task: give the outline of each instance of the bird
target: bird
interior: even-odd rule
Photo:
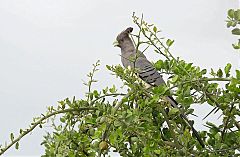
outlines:
[[[137,51],[133,42],[131,38],[130,39],[130,34],[133,30],[133,28],[132,27],[128,27],[128,28],[124,30],[119,34],[118,34],[115,43],[114,41],[114,46],[120,47],[121,51],[121,61],[124,67],[127,68],[132,68],[137,69],[136,72],[138,77],[146,83],[151,86],[154,87],[167,84],[165,82],[161,75],[154,66],[146,57],[141,51],[135,52]],[[198,141],[204,149],[205,145],[195,128],[194,128],[192,123],[190,123],[187,117],[187,116],[182,113],[180,113],[180,117],[190,126],[194,136],[195,136]],[[170,96],[166,96],[167,101],[171,104],[172,107],[177,108],[179,109],[179,105],[172,96],[168,95]]]

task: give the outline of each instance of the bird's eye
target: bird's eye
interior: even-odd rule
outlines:
[[[130,27],[128,29],[127,27],[127,32],[130,33],[134,30],[132,29],[134,28]]]

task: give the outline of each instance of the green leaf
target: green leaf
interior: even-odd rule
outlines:
[[[238,28],[236,28],[232,30],[232,34],[235,35],[240,35],[240,29]]]
[[[117,136],[116,132],[111,132],[110,136],[109,137],[110,143],[116,143],[118,135]]]
[[[108,119],[104,116],[100,118],[99,123],[102,124],[100,123],[105,123],[107,120]]]
[[[153,89],[153,93],[158,95],[167,94],[165,93],[168,89],[169,88],[164,85],[159,85],[161,86],[158,86]]]
[[[109,70],[111,70],[111,66],[107,65],[106,64],[106,68]]]
[[[236,49],[240,49],[240,45],[238,44],[232,44],[233,48]]]
[[[64,117],[60,117],[60,121],[64,123],[66,120]]]
[[[180,76],[176,75],[172,78],[172,82],[174,83],[177,82],[177,81],[179,77]]]
[[[154,154],[155,153],[159,155],[161,154],[161,150],[154,150]]]
[[[139,141],[138,137],[134,137],[136,136],[132,137],[131,136],[131,141],[134,142],[138,142]]]
[[[211,67],[211,72],[209,73],[213,76],[216,76],[216,74],[212,68]]]
[[[239,81],[240,79],[240,71],[238,70],[236,70],[236,77]]]
[[[122,125],[122,123],[120,121],[116,120],[114,122],[114,126],[118,127]]]
[[[10,137],[11,141],[15,140],[14,139],[14,134],[12,133],[11,132]]]
[[[167,46],[170,47],[174,42],[174,40],[172,40],[168,39],[166,42]]]
[[[189,63],[185,65],[185,68],[188,72],[189,71],[193,64],[194,63]]]
[[[238,9],[234,12],[234,16],[235,20],[239,21],[240,19],[240,9]]]
[[[215,124],[208,121],[207,120],[206,124],[211,127],[217,128],[217,126]]]
[[[71,149],[68,153],[68,157],[75,157],[74,153]]]
[[[158,60],[155,64],[155,68],[158,70],[161,70],[164,66],[164,62],[162,60]]]
[[[19,142],[16,142],[15,147],[15,149],[19,149]]]
[[[204,68],[201,72],[202,75],[205,75],[207,72],[206,68],[205,70]]]
[[[231,18],[235,17],[234,16],[234,10],[233,9],[229,9],[228,12],[228,16]]]
[[[106,94],[108,92],[108,88],[107,86],[104,90],[103,88],[103,94]]]
[[[153,30],[156,34],[157,30],[157,27],[155,26],[154,25]]]
[[[232,21],[228,21],[227,23],[227,27],[228,29],[231,25],[232,27]]]
[[[110,93],[116,93],[116,88],[114,84],[113,87],[109,89]]]
[[[97,90],[94,90],[93,93],[94,97],[97,98],[99,97],[99,94]]]
[[[232,26],[233,27],[235,27],[237,24],[237,22],[233,21],[229,21],[228,20],[227,25],[228,28]]]
[[[186,105],[189,105],[193,103],[193,98],[191,97],[187,97],[183,99],[183,103]]]
[[[188,115],[188,114],[192,114],[194,111],[194,109],[188,109],[185,114]]]
[[[229,63],[225,66],[224,70],[227,78],[228,77],[230,76],[229,73],[232,65]]]
[[[224,76],[223,75],[223,73],[221,69],[220,68],[217,72],[217,76],[220,77]]]
[[[179,109],[175,108],[173,108],[169,111],[169,115],[174,115],[179,112]]]

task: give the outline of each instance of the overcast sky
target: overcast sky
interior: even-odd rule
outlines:
[[[113,65],[120,64],[120,50],[111,46],[117,34],[127,27],[131,26],[136,28],[132,22],[131,16],[134,11],[139,15],[144,14],[145,20],[151,23],[155,23],[163,32],[163,36],[176,40],[172,49],[174,55],[207,69],[223,67],[229,62],[233,64],[233,68],[239,68],[240,64],[239,60],[240,54],[233,50],[231,44],[237,40],[231,34],[230,30],[226,28],[226,13],[229,8],[237,8],[239,2],[235,0],[200,0],[196,1],[190,0],[170,0],[166,1],[162,0],[134,0],[123,0],[119,1],[107,0],[4,0],[0,0],[0,7],[0,96],[1,104],[0,121],[1,125],[0,130],[0,143],[3,144],[5,140],[8,140],[10,132],[18,132],[20,128],[26,128],[34,116],[39,115],[46,111],[46,106],[55,105],[57,101],[69,97],[75,96],[79,97],[83,96],[86,89],[82,84],[82,80],[87,80],[86,75],[91,69],[93,63],[100,59],[102,65],[101,70],[96,76],[100,83],[95,87],[99,89],[119,82],[119,80],[110,75],[104,65]],[[19,151],[12,149],[4,155],[8,156],[12,155],[23,156],[38,155],[43,154],[44,150],[40,145],[43,136],[48,128],[40,129],[37,128],[32,134],[22,139]],[[204,109],[195,111],[200,115],[196,128],[203,129],[201,119],[210,109],[204,106]],[[147,52],[147,55],[150,60],[156,59],[153,52]]]

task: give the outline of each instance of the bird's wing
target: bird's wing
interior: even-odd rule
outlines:
[[[151,62],[147,60],[148,59],[144,57],[140,57],[138,58],[137,59],[135,65],[138,70],[138,73],[139,77],[147,83],[153,85],[151,86],[155,86],[164,85],[165,83],[165,82],[160,74],[152,64]]]

